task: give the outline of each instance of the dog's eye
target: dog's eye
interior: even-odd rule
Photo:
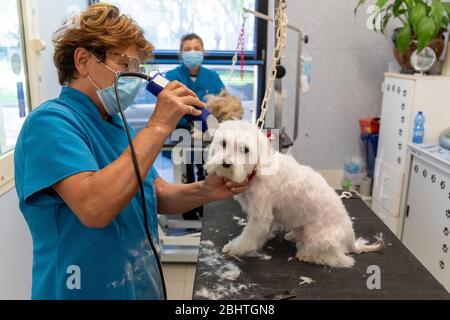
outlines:
[[[242,153],[248,154],[250,150],[249,149],[248,147],[241,147],[240,150]]]
[[[221,143],[222,147],[225,148],[226,148],[226,142],[224,139]]]

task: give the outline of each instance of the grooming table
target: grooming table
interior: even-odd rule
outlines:
[[[355,266],[349,269],[336,269],[304,263],[296,259],[287,261],[296,254],[295,244],[286,241],[279,235],[267,243],[261,252],[273,258],[269,260],[263,260],[257,257],[242,257],[241,261],[224,255],[224,264],[230,261],[241,269],[241,275],[234,281],[221,279],[215,272],[220,267],[211,267],[202,262],[208,249],[202,243],[199,254],[199,259],[194,286],[193,299],[205,299],[198,291],[217,292],[218,285],[244,289],[232,291],[221,299],[253,300],[294,299],[304,300],[346,299],[450,299],[448,292],[407,249],[361,199],[354,197],[350,199],[344,199],[344,203],[353,220],[356,236],[375,241],[374,235],[382,232],[386,247],[380,252],[366,253],[355,256]],[[222,247],[241,232],[243,226],[239,226],[234,216],[245,218],[238,203],[232,199],[205,205],[202,241],[212,241],[216,250],[221,253]],[[379,266],[381,273],[381,289],[368,289],[367,282],[374,272],[367,268],[373,265]],[[310,278],[316,282],[301,284],[301,277]]]

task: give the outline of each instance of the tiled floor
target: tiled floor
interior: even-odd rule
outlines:
[[[163,270],[166,283],[168,298],[170,300],[191,300],[192,298],[194,281],[195,277],[196,268],[196,264],[177,264],[174,263],[170,264],[163,264]]]

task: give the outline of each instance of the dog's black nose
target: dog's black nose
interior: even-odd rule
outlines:
[[[224,162],[223,162],[222,166],[227,169],[232,167],[232,164],[231,164]]]

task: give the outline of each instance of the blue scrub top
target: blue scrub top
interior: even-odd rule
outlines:
[[[32,299],[102,299],[163,299],[163,294],[156,259],[146,238],[141,200],[138,193],[110,225],[102,229],[93,229],[85,227],[73,212],[52,188],[54,184],[70,176],[83,172],[95,172],[104,168],[119,157],[128,146],[125,128],[120,117],[116,115],[105,121],[92,101],[84,93],[68,87],[64,87],[59,98],[47,102],[32,112],[26,120],[18,139],[15,151],[15,179],[21,210],[28,224],[33,240],[33,250]],[[157,249],[159,245],[157,225],[157,200],[153,182],[159,176],[153,167],[144,182],[149,228]]]
[[[195,92],[201,101],[205,101],[207,95],[218,95],[225,87],[219,76],[217,72],[208,69],[201,66],[200,67],[195,81],[192,80],[190,74],[189,69],[183,64],[174,69],[167,72],[165,76],[168,80],[173,81],[177,80],[182,83],[190,89]],[[187,122],[183,119],[179,122],[178,127],[187,127]]]

